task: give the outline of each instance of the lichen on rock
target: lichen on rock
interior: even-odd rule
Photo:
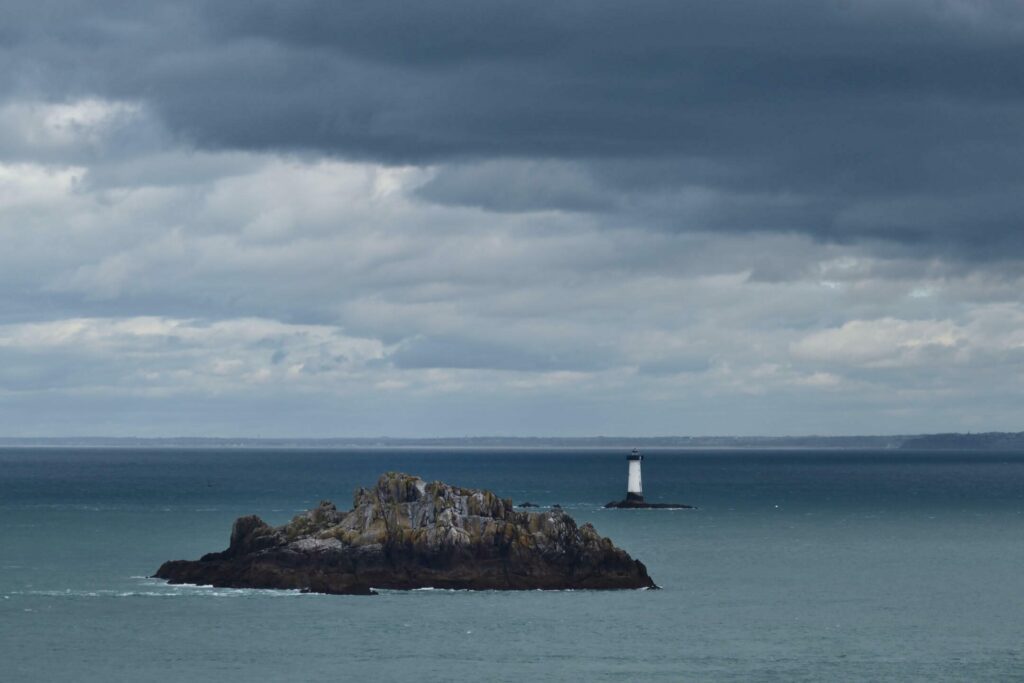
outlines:
[[[590,523],[578,526],[573,518],[558,507],[542,512],[517,511],[510,500],[501,498],[489,491],[463,488],[390,471],[381,476],[373,488],[356,490],[351,511],[341,512],[328,500],[275,529],[254,515],[237,519],[233,527],[229,548],[194,561],[179,560],[164,563],[154,576],[176,583],[194,583],[228,587],[285,588],[327,593],[367,594],[372,587],[389,589],[436,588],[519,590],[524,589],[604,589],[655,588],[643,564],[600,535]]]

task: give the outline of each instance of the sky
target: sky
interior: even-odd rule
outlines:
[[[1024,327],[1024,5],[1017,0],[694,0],[591,2],[182,0],[170,3],[119,0],[6,0],[0,7],[0,436],[215,436],[708,435],[883,434],[1023,429]]]

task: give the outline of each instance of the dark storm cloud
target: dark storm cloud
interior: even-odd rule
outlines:
[[[1024,198],[1024,6],[1017,2],[896,1],[884,2],[761,1],[509,3],[455,0],[443,3],[218,1],[155,6],[136,3],[6,3],[0,14],[0,44],[9,66],[2,78],[10,96],[58,99],[89,94],[142,101],[179,137],[201,148],[304,151],[392,163],[439,164],[439,175],[420,192],[427,200],[507,211],[551,209],[605,213],[613,222],[687,230],[800,232],[838,243],[873,240],[977,261],[1024,254],[1019,234]],[[522,172],[523,162],[541,164],[540,173]]]

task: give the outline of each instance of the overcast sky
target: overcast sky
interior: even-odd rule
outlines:
[[[840,434],[1024,429],[1024,4],[1017,0],[748,0],[589,2],[187,0],[169,3],[110,0],[4,0],[0,19],[0,435],[329,436]]]

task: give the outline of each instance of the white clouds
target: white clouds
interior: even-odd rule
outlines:
[[[872,320],[851,320],[838,327],[819,331],[805,336],[791,345],[794,358],[830,364],[877,368],[919,366],[932,366],[940,371],[951,364],[963,366],[989,364],[995,357],[1010,367],[1022,359],[1013,357],[1024,349],[1024,307],[1012,304],[975,306],[966,312],[964,321],[945,320],[903,320],[889,317]]]
[[[1024,320],[1017,283],[1003,274],[954,271],[942,263],[884,259],[852,246],[824,244],[797,235],[680,233],[608,220],[580,198],[595,188],[563,166],[516,164],[510,201],[489,207],[434,203],[423,189],[445,174],[442,167],[401,167],[253,153],[198,152],[175,146],[139,147],[131,154],[82,157],[83,144],[106,150],[114,123],[128,117],[146,129],[146,112],[96,104],[50,112],[51,146],[30,160],[0,163],[0,395],[60,397],[73,433],[78,397],[102,395],[113,405],[160,399],[164,410],[182,410],[198,399],[213,401],[229,416],[257,401],[268,414],[286,403],[292,412],[275,423],[282,433],[338,433],[320,405],[343,405],[346,410],[415,415],[398,430],[380,426],[381,433],[584,432],[730,433],[813,431],[877,432],[876,417],[902,414],[901,401],[977,404],[978,375],[984,373],[988,389],[1005,390],[1021,374]],[[559,198],[557,209],[529,205],[533,180],[566,185],[551,192],[575,192],[579,211]],[[486,164],[481,186],[499,193],[504,164]],[[685,216],[698,218],[705,196],[688,195]],[[225,418],[211,411],[201,431],[215,434]],[[482,422],[457,426],[461,415],[476,415]],[[453,179],[470,183],[468,166]],[[349,423],[348,433],[366,433],[358,423]]]
[[[29,145],[62,146],[85,143],[92,144],[99,143],[110,128],[137,116],[141,109],[140,105],[122,102],[114,102],[97,99],[84,99],[75,102],[54,104],[37,103],[9,105],[0,113],[0,117],[16,120],[20,127],[15,133]]]
[[[825,372],[815,372],[804,376],[793,379],[794,384],[811,387],[830,388],[837,387],[842,383],[842,379],[838,376],[834,374]]]
[[[41,205],[57,200],[62,200],[74,191],[76,184],[80,182],[85,172],[82,167],[51,167],[38,164],[28,163],[0,164],[0,212],[7,212],[21,208]],[[8,223],[6,227],[16,227]]]
[[[250,385],[271,384],[278,390],[301,389],[314,384],[335,383],[338,391],[354,391],[359,388],[344,384],[366,370],[367,364],[384,356],[385,347],[377,340],[348,336],[335,327],[319,325],[290,325],[272,320],[249,318],[205,322],[149,316],[127,318],[80,318],[0,326],[0,353],[16,354],[19,359],[34,357],[60,364],[94,365],[99,371],[93,379],[96,387],[118,386],[127,393],[160,391],[166,393],[245,392]]]
[[[143,119],[143,108],[137,103],[90,98],[64,102],[12,101],[0,105],[0,151],[7,156],[55,159],[72,157],[80,158],[84,155],[100,152],[111,139],[140,124]]]
[[[909,321],[890,318],[869,321],[857,320],[848,322],[839,327],[810,334],[792,345],[793,356],[800,359],[876,367],[935,361],[939,355],[949,358],[966,341],[963,329],[950,321]]]
[[[0,325],[0,347],[27,349],[62,348],[86,353],[101,349],[122,352],[136,349],[145,351],[163,342],[185,343],[199,348],[221,345],[242,345],[296,342],[300,345],[329,346],[332,352],[341,353],[364,359],[381,357],[381,346],[375,342],[346,337],[333,327],[312,325],[291,325],[272,320],[253,318],[223,320],[209,323],[198,321],[149,316],[126,318],[77,318],[34,323]]]
[[[309,238],[331,232],[353,232],[380,226],[405,208],[400,193],[416,183],[425,173],[414,169],[390,169],[374,165],[324,161],[305,163],[271,158],[263,160],[249,172],[214,181],[203,198],[198,217],[205,224],[232,232],[238,231],[241,237],[254,242]]]

